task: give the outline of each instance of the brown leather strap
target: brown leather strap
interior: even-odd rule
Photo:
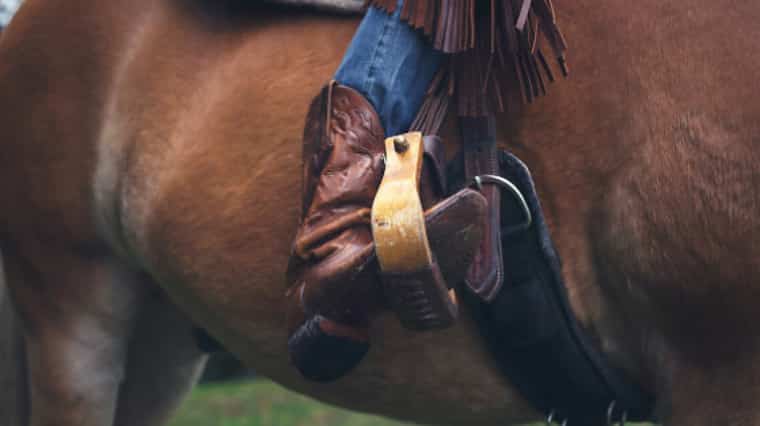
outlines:
[[[442,198],[446,195],[447,189],[446,166],[445,149],[442,140],[437,136],[430,135],[423,138],[425,166],[430,170],[432,176],[430,182],[431,186],[435,189],[437,198]],[[424,185],[426,182],[424,175],[420,180]],[[433,204],[428,205],[423,201],[423,207],[429,207]],[[423,172],[427,169],[423,168]]]
[[[502,253],[500,222],[500,212],[501,196],[499,188],[495,186],[482,187],[481,192],[487,200],[488,208],[483,238],[474,260],[469,269],[465,282],[468,287],[483,300],[491,301],[503,286],[504,272]],[[460,119],[464,147],[465,173],[468,180],[480,175],[499,175],[498,152],[495,136],[495,122],[492,116]]]
[[[419,189],[420,197],[423,209],[427,209],[433,205],[439,200],[445,197],[447,190],[447,185],[445,155],[445,151],[442,143],[439,137],[435,136],[424,136],[423,141],[424,150],[423,159],[424,163],[420,179],[421,184]]]

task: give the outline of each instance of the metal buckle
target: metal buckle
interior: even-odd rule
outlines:
[[[617,401],[612,401],[609,405],[607,410],[606,421],[606,426],[614,426],[616,423],[620,426],[626,426],[628,416],[627,411],[623,411],[619,421],[615,422],[614,418]],[[545,421],[547,426],[551,426],[554,424],[556,413],[553,409],[547,416]],[[566,426],[569,420],[565,419],[565,420],[561,422],[561,426]]]
[[[546,419],[546,425],[548,426],[552,426],[554,420],[555,412],[553,411],[551,411],[548,415]]]
[[[546,419],[546,425],[548,426],[552,426],[554,423],[555,411],[552,410],[549,414]],[[560,426],[567,426],[568,422],[568,419],[564,419],[560,424]]]
[[[533,221],[532,214],[525,198],[521,191],[510,181],[500,176],[485,174],[485,175],[474,176],[473,183],[478,190],[482,189],[483,184],[494,184],[510,193],[517,201],[520,205],[525,219],[522,223],[501,229],[503,234],[508,235],[526,230],[532,225]]]
[[[607,412],[607,426],[613,426],[613,420],[614,412],[616,405],[616,401],[612,401],[609,406]],[[618,424],[621,426],[625,426],[627,421],[627,411],[623,411],[621,418]]]

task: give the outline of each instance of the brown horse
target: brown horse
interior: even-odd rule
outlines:
[[[391,314],[373,322],[373,349],[348,377],[327,386],[305,383],[288,363],[284,319],[284,270],[299,212],[301,127],[308,103],[337,66],[357,20],[206,0],[65,1],[27,0],[0,43],[0,242],[8,287],[23,327],[28,375],[28,423],[34,426],[160,425],[193,382],[204,360],[191,339],[191,317],[262,374],[293,389],[339,405],[414,421],[441,424],[514,424],[539,418],[496,369],[467,315],[448,331],[420,334],[404,331]],[[556,8],[572,49],[573,77],[551,88],[549,97],[502,118],[500,132],[505,145],[531,165],[560,254],[573,310],[604,353],[656,396],[659,418],[670,425],[760,425],[760,311],[755,306],[760,297],[760,223],[756,213],[760,199],[760,99],[756,75],[760,67],[760,4],[755,1],[557,0]]]

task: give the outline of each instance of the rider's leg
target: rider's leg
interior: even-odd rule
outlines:
[[[407,131],[421,104],[426,91],[441,62],[442,54],[434,49],[420,31],[412,29],[406,22],[402,22],[399,16],[402,8],[403,0],[399,0],[397,10],[392,14],[370,7],[364,19],[359,27],[335,76],[335,80],[341,84],[357,90],[365,96],[375,108],[388,136]]]
[[[421,34],[400,20],[398,7],[396,13],[390,15],[371,8],[359,28],[335,77],[337,84],[329,84],[314,101],[307,117],[304,135],[304,159],[303,220],[296,236],[288,277],[290,283],[289,346],[293,362],[305,376],[315,380],[332,380],[344,374],[361,360],[368,348],[368,315],[377,310],[383,299],[372,265],[374,261],[370,220],[371,206],[383,172],[384,137],[406,131],[413,120],[441,59]]]

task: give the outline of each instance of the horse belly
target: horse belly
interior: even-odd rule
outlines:
[[[693,411],[694,400],[709,404],[725,404],[718,390],[727,383],[749,383],[760,377],[760,371],[755,366],[760,359],[760,315],[755,302],[760,299],[758,259],[760,255],[760,235],[757,216],[760,199],[757,188],[760,183],[759,152],[753,144],[757,130],[752,123],[727,128],[725,121],[706,113],[682,115],[660,139],[646,141],[610,185],[610,191],[595,211],[598,224],[593,250],[603,279],[602,288],[614,303],[613,309],[627,322],[618,332],[619,341],[627,341],[629,352],[638,354],[641,372],[652,387],[660,389],[662,401],[670,405],[676,418]]]

